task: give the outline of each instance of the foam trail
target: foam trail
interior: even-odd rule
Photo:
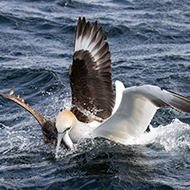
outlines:
[[[149,133],[145,133],[138,138],[136,139],[131,140],[130,144],[136,144],[143,145],[154,144],[157,146],[162,147],[167,151],[175,151],[180,152],[189,151],[190,149],[190,125],[186,124],[182,122],[177,119],[174,119],[172,123],[165,126],[160,126],[156,128],[150,127],[150,131]]]

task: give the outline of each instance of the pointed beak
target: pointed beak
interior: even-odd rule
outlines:
[[[63,137],[64,133],[58,133],[57,141],[56,152],[56,156],[57,154],[58,153],[61,142],[61,141]]]
[[[56,156],[57,154],[58,153],[62,138],[64,143],[68,149],[74,149],[74,146],[70,137],[69,136],[69,130],[66,130],[66,131],[62,133],[58,133],[57,143],[56,150]]]
[[[63,137],[63,141],[68,149],[74,149],[74,146],[71,139],[69,135],[69,131],[67,130],[64,135]]]

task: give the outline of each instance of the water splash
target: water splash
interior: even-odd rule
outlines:
[[[150,127],[150,132],[144,134],[137,139],[132,142],[131,144],[137,144],[146,145],[154,149],[163,149],[168,152],[183,152],[190,151],[190,125],[184,123],[177,119],[174,119],[173,122],[165,126],[160,126],[156,128]]]

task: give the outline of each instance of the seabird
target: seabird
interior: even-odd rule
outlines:
[[[0,94],[2,96],[19,104],[32,114],[37,120],[41,126],[45,143],[57,141],[56,152],[57,155],[62,140],[67,147],[72,149],[74,147],[73,142],[86,138],[103,137],[122,144],[128,144],[131,138],[136,138],[144,132],[150,123],[158,108],[169,106],[181,111],[190,113],[190,100],[180,95],[160,88],[156,86],[150,85],[137,86],[126,88],[124,86],[120,81],[115,81],[116,89],[116,98],[114,97],[114,93],[112,85],[110,52],[108,42],[104,41],[107,39],[102,27],[98,28],[97,20],[93,26],[83,18],[79,17],[78,21],[73,58],[73,62],[69,67],[70,84],[72,92],[72,105],[70,110],[65,110],[60,113],[55,120],[48,119],[25,103],[24,104],[24,99],[19,96],[17,97],[13,96],[14,88],[8,95]]]

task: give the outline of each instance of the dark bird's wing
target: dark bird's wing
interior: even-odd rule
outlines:
[[[14,86],[10,91],[10,93],[8,94],[1,94],[0,92],[0,96],[1,96],[16,103],[22,107],[34,116],[37,121],[38,121],[41,126],[42,131],[45,143],[54,143],[55,140],[56,142],[57,135],[57,131],[55,125],[55,121],[48,118],[44,116],[37,111],[35,110],[27,104],[25,102],[24,98],[20,97],[20,95],[17,95],[17,97],[13,95],[14,91]]]
[[[79,17],[76,35],[73,62],[69,69],[70,82],[72,93],[72,106],[71,110],[75,115],[79,121],[85,122],[89,122],[94,119],[99,120],[103,120],[107,118],[111,115],[114,104],[114,94],[112,85],[111,68],[110,63],[111,65],[109,46],[106,41],[106,37],[101,26],[98,31],[98,27],[97,20],[92,27],[90,22],[86,22],[85,18],[81,19],[81,17]]]

